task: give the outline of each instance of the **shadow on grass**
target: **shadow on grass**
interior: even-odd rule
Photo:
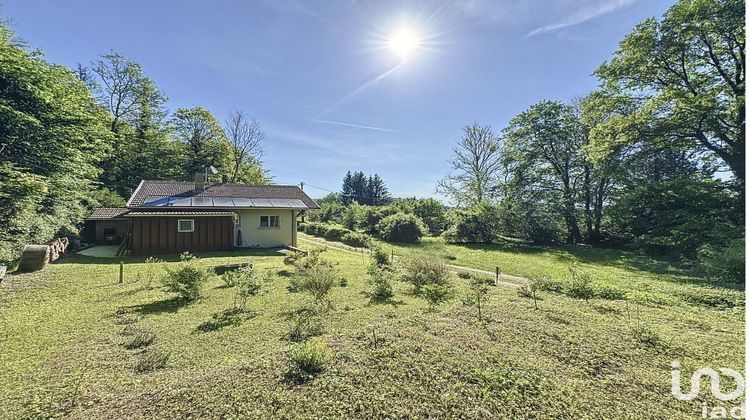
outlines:
[[[392,297],[384,298],[378,298],[369,294],[365,294],[370,297],[369,304],[372,305],[390,305],[394,307],[400,306],[406,303],[402,300],[397,300]]]
[[[159,255],[128,256],[112,257],[94,257],[71,253],[54,263],[57,264],[87,264],[110,265],[115,265],[122,261],[126,263],[143,263],[148,257],[156,257],[165,262],[180,262],[180,253],[173,254]],[[192,254],[199,258],[249,257],[264,257],[275,256],[283,259],[285,254],[280,252],[283,248],[243,248],[229,251],[211,252],[197,252]]]
[[[227,327],[240,325],[244,321],[254,318],[260,314],[254,311],[249,311],[233,308],[232,309],[228,309],[218,312],[213,315],[211,320],[203,323],[198,326],[195,331],[197,333],[199,332],[206,333],[219,330]]]
[[[167,299],[129,307],[130,309],[143,315],[166,313],[173,313],[182,307],[191,303],[190,301],[176,297],[174,298]]]

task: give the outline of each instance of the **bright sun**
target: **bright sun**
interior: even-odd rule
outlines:
[[[408,28],[403,27],[389,37],[388,44],[391,50],[403,59],[409,58],[420,46],[420,40],[414,32]]]

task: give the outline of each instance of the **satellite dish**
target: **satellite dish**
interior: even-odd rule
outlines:
[[[210,167],[209,165],[209,168],[212,174],[217,174],[218,172],[218,171],[215,167],[211,165]]]

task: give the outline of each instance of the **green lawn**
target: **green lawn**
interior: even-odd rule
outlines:
[[[354,418],[413,417],[451,418],[526,417],[563,418],[696,418],[705,399],[713,402],[706,391],[694,402],[679,402],[670,395],[670,363],[679,358],[686,375],[697,367],[744,369],[744,326],[743,291],[685,275],[667,264],[628,253],[581,248],[527,248],[508,245],[485,247],[445,245],[429,239],[418,246],[398,246],[397,254],[435,253],[455,264],[493,270],[496,264],[512,275],[565,277],[568,265],[575,260],[601,284],[615,284],[635,293],[652,294],[651,299],[578,301],[561,294],[542,293],[539,311],[513,287],[491,287],[486,322],[478,321],[475,308],[462,304],[467,281],[454,278],[458,296],[432,313],[404,282],[395,283],[396,298],[385,304],[370,301],[365,275],[368,262],[363,257],[331,249],[325,253],[349,283],[332,291],[333,309],[326,315],[322,338],[333,351],[334,358],[323,373],[303,385],[287,381],[288,353],[299,344],[285,338],[292,326],[285,316],[310,300],[305,294],[287,291],[289,267],[283,264],[281,254],[270,251],[253,251],[201,256],[200,263],[206,266],[249,261],[272,274],[266,293],[249,299],[246,315],[233,324],[224,325],[215,318],[232,305],[234,293],[215,275],[205,286],[203,299],[188,305],[137,276],[147,269],[142,259],[126,258],[126,283],[117,284],[117,260],[70,256],[38,273],[8,276],[0,287],[0,418],[67,416],[82,418],[160,417]],[[171,355],[164,369],[138,374],[131,369],[139,351],[125,349],[120,319],[132,317],[136,325],[157,334],[151,348]],[[656,334],[655,344],[639,341],[633,331],[638,323]],[[704,291],[722,301],[685,298]]]

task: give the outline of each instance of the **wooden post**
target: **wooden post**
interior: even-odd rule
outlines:
[[[394,256],[394,251],[392,248],[391,259],[391,264],[393,264]]]
[[[124,261],[120,261],[119,272],[119,283],[123,283],[124,277]]]
[[[496,285],[499,284],[500,269],[499,266],[496,266]]]

